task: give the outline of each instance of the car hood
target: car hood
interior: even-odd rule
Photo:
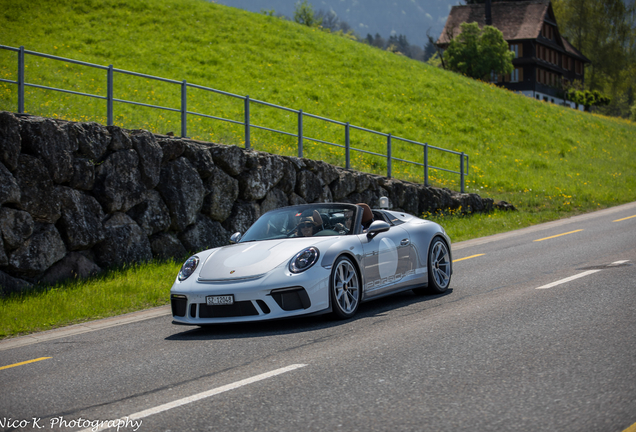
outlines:
[[[211,282],[226,282],[260,278],[268,272],[284,263],[288,262],[294,255],[309,246],[317,246],[322,243],[333,241],[338,237],[325,238],[321,239],[311,238],[299,238],[241,243],[216,249],[205,261],[200,271],[199,280]]]

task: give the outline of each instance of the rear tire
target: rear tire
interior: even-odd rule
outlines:
[[[348,319],[354,316],[357,311],[360,302],[361,292],[360,280],[356,268],[351,259],[345,256],[340,256],[334,264],[330,278],[330,291],[332,310],[336,318],[341,319]]]
[[[451,276],[451,263],[449,251],[445,241],[439,237],[435,237],[431,243],[428,253],[427,266],[428,286],[424,288],[417,288],[412,290],[418,295],[429,294],[442,294],[447,290],[450,284]]]

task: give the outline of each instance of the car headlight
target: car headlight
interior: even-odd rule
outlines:
[[[183,265],[179,273],[178,277],[179,281],[183,281],[193,274],[197,267],[199,263],[199,257],[193,256],[188,259]]]
[[[289,266],[289,270],[293,273],[299,273],[303,272],[307,270],[311,267],[318,261],[319,255],[319,250],[315,247],[312,246],[305,249],[300,252],[294,256],[290,262]]]

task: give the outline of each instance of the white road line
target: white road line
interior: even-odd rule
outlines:
[[[537,289],[546,289],[554,287],[580,278],[583,277],[587,276],[594,273],[600,272],[602,270],[591,270],[560,280],[552,283],[536,288]]]
[[[129,415],[118,419],[123,425],[132,420],[137,420],[197,401],[232,390],[294,370],[300,368],[307,366],[306,364],[295,364],[268,372],[223,386],[200,393],[184,398],[135,413]],[[108,422],[97,428],[87,428],[79,432],[95,432],[117,427],[111,425],[114,423]]]
[[[608,267],[617,266],[628,262],[630,260],[621,260],[623,261],[618,261],[613,263],[608,266]]]
[[[535,289],[547,289],[584,277],[601,271],[601,268],[596,270],[590,270],[570,277],[548,284]],[[621,261],[617,261],[607,265],[607,268],[620,265],[625,263],[630,260],[623,260]]]

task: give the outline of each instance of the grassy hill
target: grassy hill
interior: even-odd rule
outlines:
[[[636,199],[636,125],[623,120],[600,117],[541,102],[316,29],[199,0],[75,0],[19,2],[0,0],[0,43],[84,61],[207,86],[293,108],[440,147],[466,152],[471,157],[467,191],[509,201],[524,210],[550,213],[549,219],[573,211],[587,211]],[[27,56],[27,81],[105,95],[105,72],[78,66],[67,66],[55,61]],[[26,111],[38,115],[105,122],[105,102],[27,87]],[[179,108],[179,85],[160,84],[136,77],[116,75],[114,97]],[[116,103],[116,125],[179,134],[179,114]],[[187,109],[242,121],[242,101],[190,89]],[[204,140],[242,145],[243,127],[189,116],[188,135]],[[252,107],[252,123],[295,133],[296,116],[268,108]],[[295,155],[295,139],[253,129],[252,144],[255,149]],[[343,144],[343,128],[305,119],[305,135]],[[342,149],[305,142],[305,156],[343,165],[344,158]],[[385,139],[353,131],[352,146],[385,153]],[[387,165],[381,158],[352,156],[353,168],[384,174]],[[16,55],[0,49],[0,78],[16,79]],[[17,110],[15,85],[0,83],[0,110]],[[421,169],[395,162],[394,176],[421,182]],[[421,148],[396,144],[393,156],[421,161]],[[457,176],[432,171],[434,185],[459,189]],[[433,156],[432,165],[457,168],[457,160]]]

